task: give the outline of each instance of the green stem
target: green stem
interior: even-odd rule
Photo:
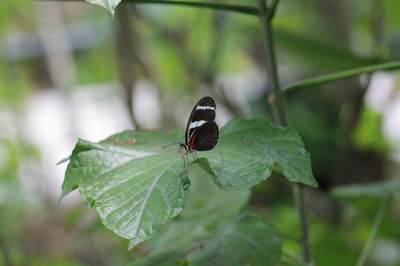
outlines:
[[[304,196],[304,185],[302,184],[297,183],[292,186],[294,197],[300,221],[301,232],[300,241],[302,247],[303,257],[304,260],[307,265],[313,265],[311,255],[311,248],[309,236],[308,223],[308,219],[307,219],[305,203]]]
[[[245,6],[228,4],[223,4],[208,2],[189,2],[183,1],[163,0],[122,0],[121,3],[144,4],[153,4],[172,5],[176,5],[192,7],[204,8],[208,8],[218,10],[231,11],[249,15],[257,15],[258,13],[257,8],[249,6]],[[57,1],[84,1],[82,0],[54,0]],[[43,0],[46,1],[50,0]]]
[[[377,71],[382,70],[391,70],[400,68],[400,61],[394,61],[392,62],[372,65],[351,69],[324,75],[319,76],[301,81],[288,86],[283,88],[284,92],[299,89],[309,87],[317,86],[323,84],[332,82],[338,80],[353,77],[364,73],[368,73]]]
[[[269,93],[268,98],[271,105],[273,111],[274,119],[278,124],[283,126],[287,126],[287,122],[284,101],[283,96],[281,92],[275,56],[274,44],[273,35],[271,27],[271,23],[269,19],[269,13],[266,5],[265,0],[258,0],[259,5],[260,19],[262,30],[263,41],[265,53],[266,63],[266,73],[268,80],[271,84],[272,92]]]
[[[272,28],[271,27],[271,15],[268,11],[265,0],[258,0],[260,21],[261,26],[267,67],[266,70],[266,74],[273,90],[268,94],[268,100],[272,107],[275,122],[282,126],[287,126],[287,121],[285,109],[284,98],[280,89],[279,79],[276,62]],[[299,216],[301,235],[301,242],[303,253],[303,258],[306,264],[312,264],[311,251],[309,240],[308,222],[306,214],[306,208],[304,198],[304,185],[295,182],[292,186],[295,201]],[[276,0],[274,3],[278,3]]]
[[[391,197],[385,197],[379,210],[374,220],[373,226],[367,241],[363,248],[362,252],[360,255],[356,265],[361,266],[365,265],[365,263],[370,253],[371,248],[376,236],[382,221],[383,216],[387,209],[391,201]]]
[[[272,20],[274,16],[278,5],[280,1],[281,0],[274,0],[271,4],[269,8],[270,9],[269,16],[269,20]]]

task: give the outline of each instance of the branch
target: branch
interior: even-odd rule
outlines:
[[[400,68],[400,61],[393,61],[393,62],[371,65],[347,70],[333,73],[319,76],[313,78],[307,79],[301,81],[288,86],[282,89],[286,92],[293,90],[312,87],[339,80],[356,76],[365,73],[369,73],[381,70],[392,70]]]
[[[142,4],[150,4],[173,5],[177,5],[191,7],[204,8],[208,8],[218,10],[229,11],[236,12],[249,15],[258,15],[258,11],[256,7],[246,6],[227,4],[223,4],[207,2],[192,2],[164,0],[122,0],[121,3]],[[41,1],[82,1],[84,0],[38,0]]]
[[[282,94],[280,87],[276,61],[271,21],[272,16],[268,11],[265,0],[258,0],[260,21],[262,29],[264,48],[267,66],[267,76],[272,88],[272,92],[269,93],[268,98],[273,110],[274,118],[275,122],[282,126],[287,126],[287,119],[285,110],[284,97]],[[309,239],[308,222],[306,212],[306,207],[304,197],[304,185],[297,183],[293,183],[292,186],[294,197],[300,221],[301,239],[301,243],[303,251],[303,258],[306,264],[312,265],[311,250]],[[275,8],[278,2],[279,1],[275,1]]]
[[[273,35],[269,18],[269,14],[266,5],[265,0],[258,0],[259,4],[259,13],[262,30],[263,41],[265,54],[266,64],[266,73],[268,80],[271,84],[272,90],[268,95],[268,99],[273,111],[274,119],[276,123],[283,126],[287,126],[287,121],[285,109],[283,96],[281,92],[280,87],[275,54]]]
[[[270,6],[269,9],[270,10],[269,15],[269,20],[272,20],[274,16],[278,5],[280,1],[281,0],[274,0]]]

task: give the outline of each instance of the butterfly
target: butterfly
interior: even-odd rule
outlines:
[[[211,96],[207,96],[202,98],[197,102],[193,108],[188,120],[185,132],[185,143],[180,143],[180,149],[185,149],[186,153],[190,153],[194,151],[205,151],[213,149],[217,143],[219,138],[219,130],[218,126],[215,121],[216,113],[216,105],[214,100]]]

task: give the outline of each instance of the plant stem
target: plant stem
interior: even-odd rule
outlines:
[[[323,75],[308,79],[297,82],[282,89],[286,92],[288,91],[316,86],[323,84],[332,82],[334,81],[352,77],[365,73],[369,73],[381,70],[392,70],[400,68],[400,61],[395,61],[391,62],[372,65],[346,70],[329,74]]]
[[[260,17],[260,21],[262,29],[263,40],[266,60],[266,74],[271,85],[272,92],[269,92],[268,96],[268,100],[271,105],[273,111],[274,119],[278,124],[283,126],[287,126],[287,122],[285,109],[283,96],[281,92],[275,56],[273,35],[269,18],[269,14],[266,5],[265,0],[258,0],[259,5]]]
[[[221,4],[212,2],[189,2],[185,1],[163,0],[122,0],[121,3],[123,4],[127,3],[136,4],[151,4],[172,5],[183,6],[201,8],[207,8],[217,10],[229,11],[236,12],[249,15],[257,15],[258,11],[255,7],[242,5],[225,4]],[[55,0],[58,1],[84,1],[82,0]],[[53,0],[41,0],[44,1],[55,1]]]
[[[311,252],[311,247],[310,243],[308,225],[308,221],[306,213],[306,209],[304,197],[304,185],[299,183],[297,183],[292,186],[295,201],[300,221],[301,232],[300,241],[303,251],[303,258],[306,263],[306,264],[310,265],[314,264],[312,263]]]
[[[271,4],[269,8],[269,20],[272,20],[275,14],[275,12],[280,1],[281,0],[274,0]]]
[[[123,0],[123,3],[135,3],[146,4],[150,3],[157,4],[177,5],[193,7],[207,8],[219,10],[230,11],[238,12],[243,14],[256,15],[257,13],[257,9],[253,7],[249,6],[236,5],[226,4],[221,4],[210,2],[200,2],[202,1],[196,2],[177,1],[163,0]]]
[[[370,253],[371,248],[376,236],[382,221],[383,216],[387,209],[391,201],[391,197],[385,197],[379,210],[374,220],[373,226],[367,241],[363,248],[362,252],[359,257],[356,266],[361,266],[365,265],[365,263]]]
[[[284,99],[280,87],[274,48],[273,34],[271,26],[271,19],[272,17],[267,8],[265,0],[258,0],[260,21],[262,29],[262,33],[265,53],[267,67],[266,68],[266,74],[271,85],[272,92],[268,93],[268,100],[272,108],[275,122],[282,126],[287,126],[287,120]],[[312,264],[310,243],[309,242],[309,238],[308,223],[306,213],[306,208],[304,198],[304,185],[295,182],[292,186],[295,201],[298,212],[300,222],[301,238],[301,243],[303,251],[303,258],[306,264]],[[276,5],[279,1],[275,1]]]

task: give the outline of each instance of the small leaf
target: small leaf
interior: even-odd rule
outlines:
[[[214,150],[200,154],[208,159],[202,158],[195,161],[197,163],[212,175],[216,184],[221,188],[227,190],[249,188],[268,178],[270,176],[275,164],[279,164],[286,179],[292,182],[298,182],[312,186],[317,186],[311,170],[311,163],[309,153],[304,149],[304,145],[301,139],[295,130],[288,128],[279,127],[262,119],[254,119],[250,120],[242,119],[232,119],[221,129],[219,142]]]
[[[271,266],[275,265],[280,261],[281,253],[281,240],[278,232],[272,224],[266,223],[255,216],[249,215],[243,215],[238,218],[220,227],[220,229],[214,233],[212,237],[203,242],[203,248],[195,251],[191,252],[187,258],[189,264],[194,266],[198,265],[219,266],[227,265],[231,266],[238,265],[243,265],[262,266],[267,265]]]
[[[388,180],[380,182],[365,184],[350,185],[337,187],[332,190],[332,194],[339,197],[361,197],[366,196],[380,198],[392,197],[396,197],[400,196],[400,179],[391,179],[393,180]]]
[[[98,5],[103,7],[110,11],[113,16],[115,12],[115,9],[121,1],[122,0],[85,0],[88,2],[92,4]]]

